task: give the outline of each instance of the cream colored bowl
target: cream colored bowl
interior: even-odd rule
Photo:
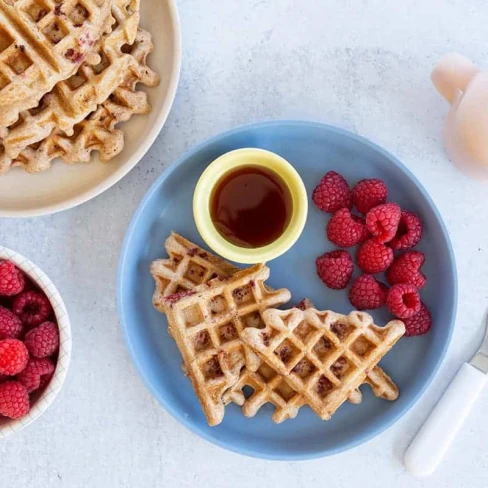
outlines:
[[[229,152],[221,156],[210,164],[202,174],[195,188],[193,203],[193,212],[196,225],[201,236],[208,246],[221,256],[229,260],[245,264],[263,263],[276,258],[284,253],[293,246],[302,233],[306,221],[308,210],[308,201],[305,186],[299,174],[291,164],[279,155],[265,150],[253,148],[245,148]],[[240,247],[231,243],[220,234],[212,221],[210,211],[210,200],[215,184],[227,173],[240,167],[249,165],[260,166],[276,173],[281,177],[289,189],[292,199],[292,213],[289,224],[284,232],[277,240],[270,244],[259,248],[248,248]]]
[[[151,33],[155,49],[148,58],[148,65],[161,76],[160,86],[149,88],[139,84],[138,89],[145,91],[152,108],[148,115],[135,115],[128,121],[117,125],[125,133],[125,142],[123,151],[106,164],[100,162],[97,153],[93,153],[91,163],[69,165],[56,161],[50,170],[37,174],[31,175],[19,168],[12,169],[6,175],[0,176],[0,217],[33,217],[57,212],[77,206],[97,196],[111,187],[132,170],[150,148],[159,134],[171,109],[175,96],[179,78],[181,62],[181,42],[176,0],[143,0],[141,4],[141,15],[140,26]]]

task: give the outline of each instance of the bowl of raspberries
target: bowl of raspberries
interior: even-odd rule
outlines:
[[[426,334],[432,326],[431,313],[422,300],[422,290],[428,280],[421,270],[426,258],[423,252],[416,248],[423,236],[423,224],[419,215],[404,208],[389,198],[388,187],[380,178],[363,179],[350,186],[343,176],[334,171],[329,171],[323,177],[313,192],[312,199],[318,209],[331,215],[326,226],[326,238],[338,248],[316,258],[316,269],[319,277],[328,288],[339,290],[348,288],[348,297],[352,306],[358,310],[373,310],[386,307],[391,314],[405,323],[407,336],[416,336]]]
[[[51,404],[59,392],[65,379],[70,359],[71,349],[71,336],[69,319],[61,296],[49,278],[37,266],[16,252],[0,246],[0,439],[21,429],[41,416]]]

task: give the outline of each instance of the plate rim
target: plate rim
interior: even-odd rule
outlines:
[[[169,80],[167,95],[156,119],[143,141],[136,150],[132,156],[113,173],[95,186],[78,195],[61,202],[47,205],[40,208],[35,208],[24,210],[10,210],[0,209],[0,218],[29,218],[50,215],[79,206],[95,198],[111,188],[126,176],[141,160],[154,143],[165,124],[173,106],[176,95],[181,73],[182,59],[182,40],[181,27],[176,0],[164,0],[168,3],[169,15],[174,32],[174,52],[171,76]]]
[[[247,124],[218,134],[204,140],[185,152],[163,172],[150,187],[140,202],[127,228],[121,248],[117,276],[117,310],[123,337],[133,363],[139,375],[150,392],[162,407],[177,421],[193,433],[213,444],[235,453],[255,458],[278,461],[301,461],[327,457],[347,451],[367,442],[380,435],[395,424],[408,413],[423,395],[437,374],[451,342],[456,320],[458,305],[458,278],[456,261],[452,245],[446,225],[433,199],[419,180],[395,155],[365,137],[341,128],[320,122],[284,119]],[[404,406],[391,418],[375,430],[364,434],[348,444],[331,449],[302,453],[274,453],[258,452],[243,446],[237,446],[209,435],[196,424],[183,415],[177,408],[173,408],[147,378],[129,338],[128,326],[123,310],[122,290],[123,284],[122,276],[128,256],[128,246],[138,221],[154,193],[158,190],[162,183],[188,159],[206,147],[221,139],[252,129],[260,129],[275,126],[307,127],[327,130],[368,146],[387,157],[390,162],[400,168],[414,183],[429,204],[440,226],[444,239],[447,243],[450,271],[455,279],[453,285],[453,304],[446,339],[432,370],[421,387]]]

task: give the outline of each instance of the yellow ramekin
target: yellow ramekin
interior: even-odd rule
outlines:
[[[243,148],[226,153],[211,163],[202,174],[196,186],[193,199],[193,211],[195,223],[202,238],[211,249],[224,258],[239,263],[248,264],[263,263],[276,258],[284,253],[292,247],[298,239],[302,232],[306,221],[308,210],[308,201],[305,186],[300,176],[293,166],[283,158],[272,152],[255,148]],[[284,232],[277,240],[270,244],[259,248],[247,248],[236,246],[225,239],[218,231],[212,221],[210,210],[210,201],[214,187],[225,174],[240,167],[249,165],[260,166],[277,173],[288,187],[292,198],[292,214],[288,225]]]

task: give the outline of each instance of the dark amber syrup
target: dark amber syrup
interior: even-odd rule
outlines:
[[[270,170],[261,167],[249,165],[232,170],[223,176],[216,184],[211,197],[210,206],[211,218],[219,233],[230,242],[241,247],[256,248],[265,246],[273,242],[281,236],[286,229],[292,213],[292,199],[290,191],[280,176]]]

